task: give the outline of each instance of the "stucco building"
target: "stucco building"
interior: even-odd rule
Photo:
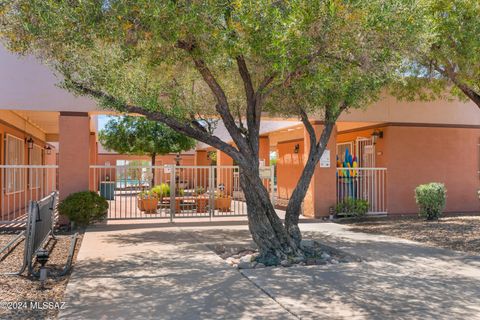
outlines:
[[[419,184],[433,181],[445,183],[448,190],[447,212],[480,212],[480,207],[477,192],[480,186],[480,111],[473,103],[457,101],[400,102],[387,95],[366,110],[354,110],[341,116],[327,147],[328,151],[316,169],[304,206],[305,215],[315,217],[326,216],[339,200],[349,195],[369,199],[372,213],[404,214],[417,212],[412,190]],[[73,192],[97,188],[91,169],[93,165],[115,165],[118,160],[137,160],[141,158],[108,153],[97,145],[95,116],[107,113],[98,109],[93,101],[80,97],[75,97],[55,86],[57,80],[48,69],[31,57],[19,58],[0,48],[0,165],[53,166],[58,165],[58,169],[49,174],[50,188],[59,189],[61,199]],[[296,119],[274,119],[265,117],[261,128],[260,161],[267,166],[273,153],[277,157],[275,197],[279,205],[287,201],[301,172],[308,148],[308,139],[303,125]],[[40,177],[32,168],[2,173],[0,206],[5,216],[5,203],[25,202],[34,197],[41,185],[33,177]],[[197,151],[182,156],[183,165],[206,166],[212,164],[208,153],[216,150],[198,143]],[[234,165],[232,159],[222,153],[217,153],[217,165]],[[159,158],[157,165],[174,163],[174,154]],[[231,140],[220,124],[216,133],[225,141]],[[349,153],[356,162],[357,168],[343,168],[348,161]],[[313,121],[314,128],[320,132],[322,128],[322,121]],[[47,167],[41,177],[46,178]],[[43,181],[45,192],[49,189]]]

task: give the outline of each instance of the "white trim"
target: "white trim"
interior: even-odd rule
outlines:
[[[9,154],[11,153],[9,139],[12,141],[16,141],[14,146],[15,148],[14,153],[18,151],[21,153],[15,156],[21,163],[25,163],[25,140],[14,135],[6,133],[4,143],[4,159],[5,163],[11,162],[11,158],[9,158]],[[15,177],[13,185],[13,191],[9,191],[9,185],[8,180],[15,176],[15,173],[4,174],[3,183],[4,183],[3,187],[5,195],[11,195],[25,192],[28,182],[28,177],[24,176],[23,172],[18,175],[23,177],[25,179],[19,179]],[[21,169],[19,168],[11,167],[19,164],[8,164],[5,166],[11,166],[8,168],[17,169]],[[20,184],[16,189],[15,183],[18,180]],[[16,144],[19,143],[19,145]]]

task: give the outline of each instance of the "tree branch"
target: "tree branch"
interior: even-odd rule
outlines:
[[[262,98],[265,98],[278,89],[288,87],[292,81],[296,79],[302,75],[306,67],[307,67],[318,57],[323,55],[325,58],[346,63],[351,64],[357,67],[362,67],[362,63],[355,60],[324,53],[323,49],[318,49],[317,51],[305,57],[303,60],[305,63],[298,66],[285,77],[284,81],[277,85],[272,87],[267,91],[263,94]],[[270,82],[276,77],[275,73],[269,77],[273,77]]]
[[[71,87],[80,94],[92,96],[97,99],[103,100],[109,103],[109,104],[119,106],[124,112],[140,114],[151,120],[163,123],[169,127],[190,137],[223,151],[239,163],[245,163],[245,160],[242,154],[232,146],[207,132],[198,128],[199,124],[193,127],[189,124],[183,123],[176,119],[159,112],[153,112],[138,106],[125,103],[114,97],[105,93],[85,86],[78,82],[70,81]]]
[[[454,66],[448,63],[443,69],[434,62],[435,71],[436,70],[445,77],[451,81],[470,99],[480,108],[480,93],[477,92],[465,83],[458,79]]]
[[[304,110],[300,107],[299,110],[301,120],[305,127],[309,136],[311,146],[316,146],[316,136],[315,131],[312,125],[309,120],[308,116]]]
[[[260,122],[260,118],[261,110],[257,110],[261,107],[257,102],[255,93],[251,77],[245,60],[243,56],[239,54],[236,58],[239,73],[243,81],[246,96],[247,106],[246,118],[247,122],[248,134],[248,141],[250,145],[251,150],[255,157],[259,156],[258,155],[259,149],[258,142]]]
[[[249,154],[249,149],[245,139],[242,135],[241,131],[236,124],[233,116],[229,108],[228,100],[224,91],[208,67],[203,59],[198,58],[194,51],[197,49],[194,40],[186,41],[180,39],[177,43],[177,47],[186,51],[191,57],[194,63],[196,70],[199,72],[203,79],[207,84],[217,100],[216,109],[223,121],[225,126],[237,147],[241,150],[243,154]]]

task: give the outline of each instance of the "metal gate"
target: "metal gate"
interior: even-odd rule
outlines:
[[[235,216],[246,216],[247,210],[244,195],[239,183],[240,170],[238,166],[178,166],[174,165],[152,166],[133,165],[115,166],[107,166],[95,165],[90,167],[90,187],[109,201],[108,219],[112,220],[125,219],[153,219],[196,218],[203,217],[207,218]],[[271,167],[265,167],[261,169],[265,186],[272,195]]]
[[[337,204],[344,202],[348,199],[362,199],[368,201],[368,214],[387,214],[387,199],[386,194],[387,172],[387,168],[337,168]]]

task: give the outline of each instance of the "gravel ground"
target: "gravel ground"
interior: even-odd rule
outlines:
[[[278,265],[269,267],[289,267],[294,266],[319,265],[345,263],[356,261],[361,261],[361,259],[337,249],[327,246],[312,240],[304,240],[307,257],[303,259],[285,260]],[[265,268],[266,266],[262,263],[257,263],[256,259],[258,255],[258,250],[253,246],[242,246],[234,245],[218,244],[216,245],[207,245],[207,247],[213,251],[223,259],[224,259],[227,264],[238,269],[252,269]]]
[[[348,222],[344,223],[351,226],[351,231],[360,232],[382,234],[430,244],[436,246],[461,251],[477,254],[480,254],[480,216],[459,216],[457,217],[447,217],[441,218],[437,221],[428,221],[415,217],[388,219],[382,219],[358,222]]]
[[[45,285],[45,289],[41,291],[39,281],[27,276],[26,273],[19,276],[10,276],[0,275],[0,304],[7,302],[18,303],[7,306],[0,305],[0,319],[55,319],[57,315],[59,306],[62,301],[64,293],[70,274],[63,277],[49,278]],[[46,246],[50,252],[50,258],[47,265],[50,269],[57,271],[62,269],[66,262],[70,245],[70,236],[67,234],[62,234],[57,236],[56,240],[51,239]],[[22,263],[24,248],[24,241],[21,241],[6,258],[0,261],[0,273],[9,272],[17,272]],[[5,234],[0,234],[0,248],[16,235],[14,234]],[[30,302],[48,302],[60,303],[56,305],[51,304],[42,310]],[[77,242],[75,252],[74,263],[82,240],[82,235],[80,235]],[[16,310],[10,309],[16,306]]]

